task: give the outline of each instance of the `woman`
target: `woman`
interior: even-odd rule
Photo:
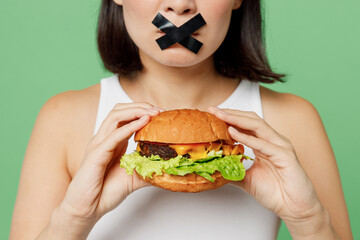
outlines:
[[[260,6],[259,1],[222,0],[152,0],[104,0],[100,16],[98,40],[100,53],[106,67],[117,75],[103,80],[99,84],[80,91],[66,92],[51,98],[44,106],[37,119],[24,161],[10,235],[11,239],[134,239],[150,238],[195,239],[243,238],[254,239],[276,239],[280,218],[284,221],[294,239],[352,239],[348,216],[335,159],[321,121],[314,107],[305,100],[293,95],[278,93],[259,86],[257,82],[270,82],[280,81],[282,76],[272,72],[267,63],[262,46]],[[134,145],[131,136],[162,110],[176,108],[194,108],[209,111],[228,123],[231,136],[254,150],[255,162],[244,181],[212,191],[192,195],[170,192],[150,187],[135,177],[126,175],[118,166],[119,159],[124,153],[133,151]],[[207,23],[188,37],[204,44],[196,54],[187,46],[178,43],[162,50],[155,40],[166,35],[151,23],[159,12],[176,26],[181,26],[200,13]]]

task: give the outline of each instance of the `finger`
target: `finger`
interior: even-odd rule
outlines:
[[[156,108],[160,110],[160,111],[164,111],[165,110],[161,108],[152,104],[145,102],[136,102],[132,103],[118,103],[114,105],[113,110],[118,110],[126,108],[135,107],[140,107],[148,109],[152,108]]]
[[[216,116],[216,113],[225,115],[225,114],[229,113],[233,115],[245,117],[247,117],[251,119],[256,119],[260,120],[261,118],[254,112],[243,111],[239,110],[231,109],[221,109],[215,106],[211,106],[207,109],[209,110],[208,112]],[[241,129],[241,131],[249,135],[255,135],[251,130]],[[222,118],[221,120],[223,120]]]
[[[250,188],[251,190],[251,183],[252,179],[249,175],[250,172],[248,171],[246,171],[246,175],[244,179],[240,181],[234,181],[229,184],[231,184],[237,187],[239,187],[247,193],[251,195]]]
[[[151,116],[145,115],[139,119],[131,122],[113,131],[104,141],[104,151],[113,151],[121,142],[126,141],[130,138],[133,133],[139,130],[145,126],[149,121]]]
[[[138,119],[146,115],[153,116],[155,116],[159,114],[159,110],[151,108],[150,109],[146,109],[141,107],[133,107],[129,108],[125,108],[117,110],[112,110],[108,115],[101,125],[97,134],[98,138],[98,141],[101,141],[107,136],[115,129],[118,128],[123,125],[125,125],[121,123],[127,122],[134,121],[132,120]]]
[[[219,112],[223,112],[239,116],[242,116],[257,119],[261,119],[261,117],[254,112],[250,111],[245,111],[234,109],[221,109],[215,106],[210,106],[208,109],[209,112],[215,115],[215,113],[219,111]]]
[[[246,113],[239,111],[238,110],[237,115],[231,114],[227,112],[220,110],[215,111],[215,116],[229,124],[241,130],[251,131],[256,137],[260,138],[281,146],[287,146],[288,142],[261,118],[256,118],[256,114]],[[249,118],[249,115],[254,116]],[[237,110],[232,110],[235,111]]]
[[[245,134],[235,129],[234,127],[230,126],[228,130],[232,138],[238,142],[239,142],[259,152],[268,156],[272,156],[277,154],[280,150],[281,152],[283,150],[278,146],[267,141],[256,137]]]
[[[108,136],[97,146],[95,151],[98,153],[99,157],[92,158],[96,160],[96,163],[101,165],[106,167],[111,160],[115,150],[121,142],[122,142],[129,139],[134,132],[139,130],[145,126],[149,121],[150,120],[150,116],[149,115],[145,115],[138,119],[133,121],[117,129],[116,129]],[[108,155],[109,156],[104,156],[104,155]]]

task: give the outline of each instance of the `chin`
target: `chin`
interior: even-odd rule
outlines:
[[[195,54],[187,49],[184,48],[180,46],[181,47],[176,47],[170,48],[165,50],[160,54],[158,56],[155,60],[159,62],[160,64],[171,67],[190,67],[195,65],[203,61],[206,57],[201,51],[197,54]]]

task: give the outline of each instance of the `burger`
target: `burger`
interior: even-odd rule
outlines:
[[[138,143],[137,148],[133,153],[124,155],[121,159],[120,167],[126,169],[127,174],[131,175],[135,172],[141,179],[157,187],[173,191],[188,192],[197,192],[219,188],[231,181],[241,181],[245,176],[245,169],[241,161],[251,158],[244,155],[244,146],[240,144],[234,144],[234,140],[229,136],[227,124],[210,113],[191,109],[175,109],[177,110],[165,111],[156,116],[151,118],[150,122],[141,129],[135,133],[134,140]]]

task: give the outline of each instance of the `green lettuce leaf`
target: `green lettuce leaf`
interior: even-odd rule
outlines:
[[[201,172],[211,174],[215,173],[215,171],[221,172],[222,176],[226,179],[234,181],[239,181],[243,179],[245,175],[245,169],[241,161],[242,155],[234,155],[230,156],[226,156],[221,158],[216,158],[211,161],[205,162],[195,162],[191,165],[172,167],[163,170],[167,173],[174,175],[179,175],[183,176],[186,174],[195,172],[196,173]]]
[[[243,179],[245,175],[245,169],[240,160],[245,156],[241,155],[234,155],[222,157],[222,152],[210,152],[207,158],[194,161],[190,159],[183,157],[180,155],[174,158],[168,160],[164,160],[157,156],[146,157],[141,155],[136,151],[130,154],[124,155],[121,159],[120,167],[125,168],[128,175],[132,175],[134,170],[144,178],[147,177],[152,178],[153,174],[162,175],[164,171],[169,174],[183,176],[190,173],[195,173],[213,182],[214,180],[211,176],[215,171],[219,171],[225,179],[233,181],[239,181]]]
[[[200,162],[206,162],[214,159],[215,158],[221,158],[222,156],[223,151],[221,150],[220,150],[216,152],[213,150],[208,153],[206,158],[195,160],[193,161]]]
[[[211,175],[205,172],[196,172],[196,174],[197,174],[212,182],[214,182],[214,180],[211,176]]]

